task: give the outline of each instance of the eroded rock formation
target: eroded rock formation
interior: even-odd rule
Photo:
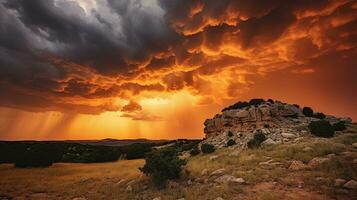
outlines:
[[[221,147],[225,146],[228,140],[232,139],[237,143],[239,148],[245,148],[248,140],[250,140],[256,132],[262,132],[269,140],[265,143],[272,144],[278,144],[298,140],[300,136],[308,132],[307,126],[311,121],[320,119],[303,116],[302,109],[298,107],[300,106],[283,103],[279,101],[268,100],[254,105],[249,105],[236,109],[232,106],[225,109],[222,112],[211,119],[207,119],[204,123],[205,126],[204,131],[206,139],[204,142],[213,144],[216,146]],[[351,123],[351,119],[347,118],[340,119],[329,115],[324,118],[333,124],[341,120]]]

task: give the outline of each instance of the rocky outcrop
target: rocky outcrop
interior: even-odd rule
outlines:
[[[319,119],[303,116],[302,109],[298,107],[300,106],[283,103],[279,101],[263,101],[258,104],[251,105],[245,102],[244,106],[233,106],[223,109],[222,113],[216,115],[211,119],[207,119],[204,123],[205,143],[209,143],[219,147],[225,146],[228,140],[232,139],[237,143],[236,147],[243,148],[247,148],[247,142],[253,137],[254,133],[259,132],[263,133],[269,140],[262,145],[270,145],[284,143],[298,140],[300,137],[308,132],[307,126],[312,121],[320,120]],[[337,118],[333,116],[326,116],[326,119],[332,123],[340,121],[350,122],[350,118]],[[230,131],[233,136],[227,136]]]

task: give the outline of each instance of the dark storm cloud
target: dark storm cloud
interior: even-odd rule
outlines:
[[[312,73],[311,61],[332,52],[344,51],[349,52],[356,46],[356,4],[352,1],[304,0],[298,1],[276,0],[196,0],[96,0],[93,9],[86,7],[75,1],[57,0],[0,0],[0,82],[2,86],[0,106],[18,107],[24,109],[40,110],[41,106],[47,110],[69,110],[73,108],[79,112],[98,113],[102,111],[120,109],[110,103],[92,104],[95,99],[107,100],[115,97],[128,100],[144,91],[171,92],[188,89],[195,94],[215,95],[224,98],[219,92],[225,92],[230,97],[237,95],[236,88],[249,84],[246,74],[261,74],[290,67],[302,66]],[[213,83],[222,87],[217,94],[210,94]],[[215,81],[219,79],[226,84],[225,88]],[[147,117],[143,115],[136,119]]]

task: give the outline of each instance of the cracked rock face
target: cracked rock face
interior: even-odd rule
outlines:
[[[312,121],[320,120],[319,119],[303,116],[302,109],[297,106],[276,101],[262,102],[260,105],[252,105],[237,109],[226,109],[221,113],[210,119],[207,119],[204,123],[205,143],[209,143],[214,145],[217,147],[225,147],[228,140],[232,139],[238,144],[234,147],[245,149],[247,143],[253,136],[258,131],[264,134],[269,141],[270,144],[276,143],[277,144],[290,142],[295,140],[308,132],[307,126]],[[333,116],[326,116],[326,120],[334,123],[340,120],[347,121],[347,120],[340,119]],[[229,137],[229,132],[232,133]]]

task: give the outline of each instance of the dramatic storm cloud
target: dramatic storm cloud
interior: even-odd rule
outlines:
[[[298,1],[276,0],[259,1],[227,0],[79,0],[0,0],[0,107],[33,112],[59,112],[65,115],[90,114],[100,115],[106,112],[114,112],[117,119],[163,123],[170,120],[186,125],[193,130],[189,133],[200,131],[202,120],[226,105],[240,99],[255,97],[274,98],[316,106],[323,111],[330,112],[340,115],[349,115],[356,119],[357,64],[357,2],[350,0],[306,0]],[[196,124],[187,121],[184,111],[196,113]],[[172,129],[184,129],[179,127],[172,124]],[[4,132],[9,129],[0,127]]]

